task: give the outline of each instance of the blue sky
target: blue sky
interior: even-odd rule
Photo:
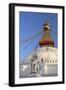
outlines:
[[[57,27],[58,20],[57,22],[58,18],[56,13],[44,13],[30,12],[20,12],[19,15],[19,43],[20,41],[19,50],[19,57],[20,61],[24,60],[27,55],[32,52],[32,51],[39,42],[39,41],[41,38],[44,32],[36,37],[36,38],[27,43],[20,43],[23,41],[34,35],[39,32],[42,31],[43,27],[43,24],[47,21],[50,23],[51,27],[52,30],[57,32],[58,30],[57,31],[58,25]],[[56,33],[55,35],[55,33],[51,31],[50,33],[54,41],[54,47],[58,48],[56,47],[58,47],[57,43],[58,41],[58,37]],[[39,45],[38,46],[39,48]]]

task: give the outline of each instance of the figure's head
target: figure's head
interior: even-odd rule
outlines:
[[[41,62],[43,63],[43,58],[41,58]]]

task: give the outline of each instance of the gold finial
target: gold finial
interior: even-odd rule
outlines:
[[[46,21],[43,26],[43,30],[46,31],[50,30],[50,25],[48,21]]]

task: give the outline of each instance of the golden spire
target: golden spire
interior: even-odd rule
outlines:
[[[54,42],[50,34],[50,26],[49,22],[46,22],[43,26],[44,35],[42,37],[39,42],[40,47],[46,46],[53,47],[54,47]]]

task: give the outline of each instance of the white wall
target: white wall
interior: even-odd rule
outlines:
[[[36,89],[41,90],[39,89],[44,90],[51,90],[55,89],[56,90],[60,90],[64,89],[65,90],[66,84],[60,85],[62,84],[58,85],[52,85],[38,86],[32,87],[34,86],[28,87],[22,87],[24,88],[20,87],[16,88],[12,88],[7,85],[8,83],[8,24],[9,26],[8,19],[8,4],[12,2],[27,3],[32,3],[41,4],[45,4],[49,5],[47,4],[51,5],[49,4],[54,5],[52,4],[56,5],[60,4],[58,5],[65,5],[66,7],[65,0],[0,0],[0,90],[6,90],[4,89],[12,90],[10,89],[18,90],[18,89],[22,90],[23,88],[23,90],[30,89],[28,90],[33,89],[33,90]]]

